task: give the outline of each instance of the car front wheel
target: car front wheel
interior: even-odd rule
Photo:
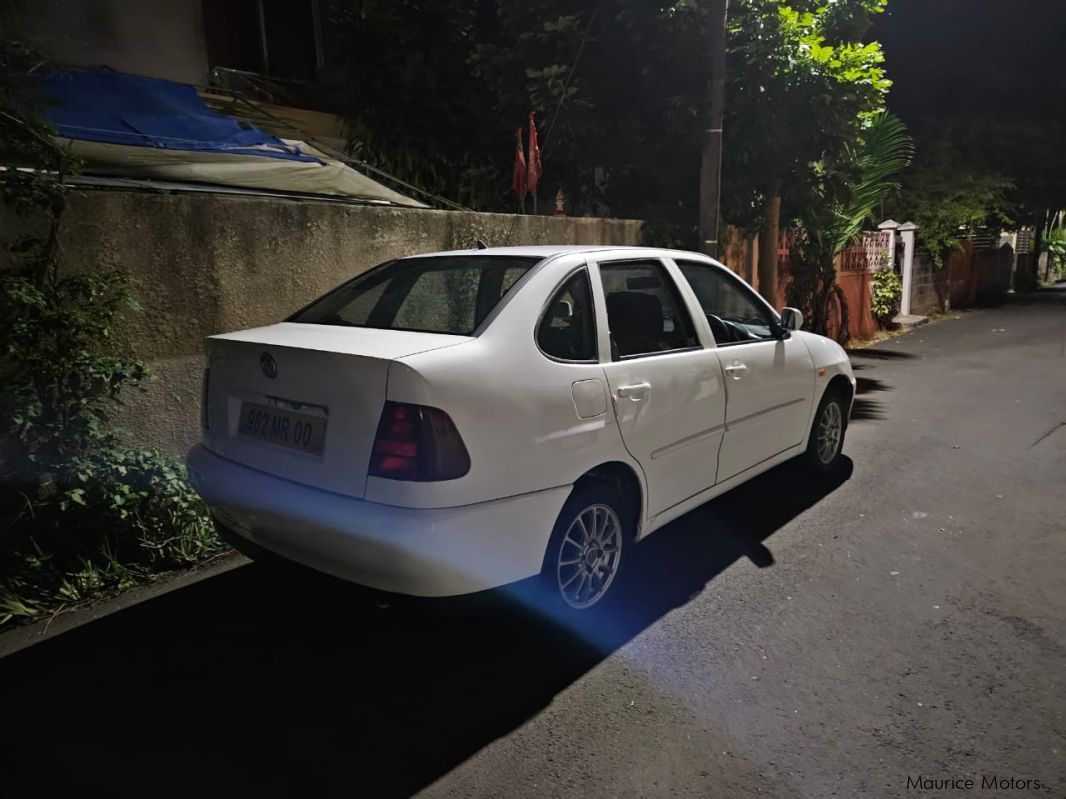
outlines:
[[[840,391],[829,389],[823,397],[816,413],[809,440],[805,457],[809,465],[816,471],[823,472],[830,471],[839,460],[846,430],[846,421],[844,401]]]
[[[546,555],[541,580],[550,604],[565,612],[580,613],[604,606],[618,594],[632,544],[632,523],[628,503],[613,486],[597,481],[578,484],[564,506],[556,523]]]

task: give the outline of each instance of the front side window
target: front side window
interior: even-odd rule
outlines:
[[[386,263],[357,277],[321,298],[287,320],[302,323],[470,335],[495,308],[517,280],[539,261],[536,257],[453,255],[408,259]]]
[[[615,359],[686,349],[698,346],[691,320],[681,301],[677,288],[659,261],[644,260],[600,264],[599,269],[602,281],[611,336],[612,354]]]
[[[677,261],[678,266],[691,287],[706,315],[717,344],[722,345],[774,338],[771,316],[766,307],[752,296],[749,291],[725,270],[708,264],[688,261]]]
[[[583,269],[567,280],[551,300],[538,328],[536,341],[542,352],[553,358],[569,361],[597,361],[596,331],[588,272]]]

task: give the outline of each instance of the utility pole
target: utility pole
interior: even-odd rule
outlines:
[[[711,0],[709,4],[708,29],[709,58],[711,75],[708,84],[708,127],[704,134],[700,178],[699,236],[701,252],[717,258],[719,250],[719,236],[723,129],[726,75],[726,41],[728,6],[729,0]]]

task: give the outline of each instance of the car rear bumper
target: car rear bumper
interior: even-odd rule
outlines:
[[[347,497],[282,479],[223,458],[198,445],[191,450],[187,459],[191,481],[222,526],[261,548],[314,569],[386,592],[428,597],[459,595],[501,586],[539,573],[554,523],[571,490],[566,486],[468,506],[437,509],[399,508]]]

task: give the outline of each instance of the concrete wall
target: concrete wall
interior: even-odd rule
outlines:
[[[212,334],[276,322],[338,284],[372,266],[398,256],[472,247],[478,238],[493,244],[639,244],[642,223],[636,221],[424,211],[247,197],[94,191],[73,193],[63,224],[62,243],[66,264],[73,269],[95,261],[120,268],[132,274],[134,292],[145,313],[130,317],[119,332],[118,346],[151,363],[157,377],[144,392],[128,392],[119,423],[133,434],[132,441],[183,453],[198,439],[203,338]]]
[[[913,267],[911,293],[911,313],[917,315],[924,315],[943,310],[947,296],[947,271],[943,268],[937,268],[930,255],[922,253],[916,253]]]
[[[122,72],[203,85],[207,82],[208,62],[203,29],[201,0],[33,0],[24,4],[19,21],[25,35],[45,53],[63,63],[86,67],[108,66]]]

